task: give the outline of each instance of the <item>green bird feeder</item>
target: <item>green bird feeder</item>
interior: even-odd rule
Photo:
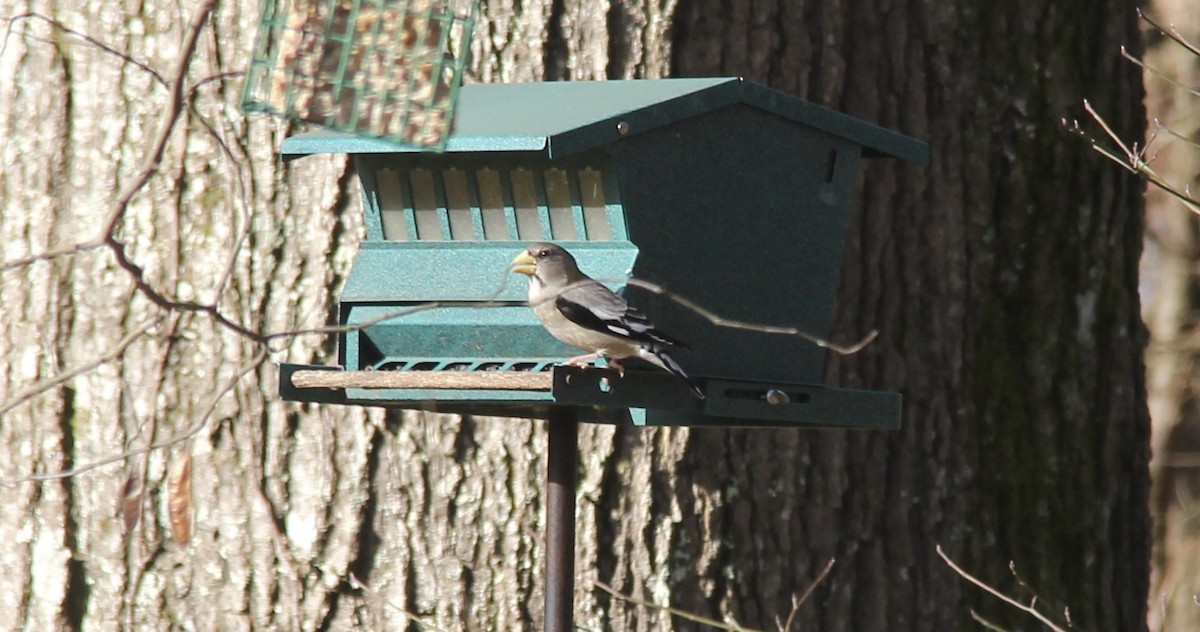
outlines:
[[[283,365],[281,384],[284,399],[511,417],[549,417],[557,408],[574,407],[585,421],[662,425],[898,428],[899,394],[822,387],[826,350],[801,337],[717,325],[687,304],[732,321],[793,328],[824,339],[831,328],[843,248],[861,158],[893,157],[927,165],[927,144],[739,78],[684,79],[467,85],[460,89],[454,126],[442,152],[323,130],[291,137],[282,146],[286,159],[319,153],[351,154],[362,186],[366,234],[339,299],[339,367]],[[546,334],[526,303],[526,279],[506,270],[514,255],[533,241],[555,241],[574,255],[585,273],[618,289],[656,325],[692,348],[671,354],[706,391],[703,401],[662,370],[631,365],[623,374],[603,368],[563,367],[556,363],[579,353]]]

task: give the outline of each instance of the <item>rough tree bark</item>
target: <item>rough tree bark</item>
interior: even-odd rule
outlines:
[[[839,332],[846,339],[878,326],[883,338],[860,355],[836,361],[830,375],[840,384],[900,390],[906,397],[905,429],[898,433],[695,432],[688,437],[673,470],[652,495],[680,504],[672,588],[678,606],[704,612],[732,611],[744,623],[768,626],[828,558],[839,558],[834,572],[800,616],[819,630],[953,629],[967,618],[969,606],[1007,627],[1023,625],[1025,616],[969,587],[934,555],[936,544],[992,584],[1014,589],[1007,565],[1010,560],[1047,607],[1067,608],[1079,629],[1138,629],[1144,625],[1148,546],[1147,489],[1148,428],[1140,353],[1144,342],[1136,292],[1142,186],[1066,138],[1059,117],[1080,117],[1085,96],[1128,138],[1139,138],[1143,123],[1140,74],[1117,56],[1118,46],[1140,47],[1132,3],[1026,2],[1005,4],[882,2],[732,4],[700,0],[681,6],[676,24],[673,74],[738,73],[927,140],[934,150],[931,169],[874,164],[863,178],[863,201],[843,270]]]
[[[933,552],[936,544],[987,580],[1010,589],[1009,559],[1047,603],[1068,607],[1081,630],[1136,629],[1144,623],[1148,548],[1145,410],[1136,281],[1142,189],[1063,132],[1058,117],[1077,115],[1086,96],[1129,138],[1141,133],[1140,76],[1115,58],[1116,47],[1139,42],[1131,2],[1031,1],[991,7],[973,3],[627,1],[487,2],[473,49],[476,81],[740,74],[932,142],[936,162],[929,170],[884,163],[869,167],[844,269],[839,337],[851,339],[878,327],[882,338],[864,353],[833,362],[832,383],[900,390],[906,397],[905,429],[897,433],[584,429],[578,507],[578,624],[591,630],[690,630],[692,624],[608,595],[595,580],[638,597],[758,628],[771,628],[832,556],[835,570],[797,614],[807,630],[953,629],[969,619],[971,607],[1015,628],[1023,615],[990,601],[951,572]],[[5,269],[0,292],[0,401],[19,399],[24,388],[97,361],[145,322],[148,331],[102,364],[5,410],[0,429],[0,479],[84,466],[200,428],[192,439],[71,477],[0,485],[0,610],[28,629],[124,626],[129,629],[398,629],[414,618],[439,629],[502,630],[539,628],[544,430],[539,422],[397,414],[281,403],[271,365],[253,364],[259,347],[203,314],[162,310],[144,299],[105,247]],[[274,157],[286,127],[236,112],[238,81],[224,78],[196,88],[156,176],[130,209],[119,233],[154,288],[186,300],[217,301],[222,313],[258,332],[322,325],[358,236],[357,192],[342,160],[311,157],[284,167]],[[21,19],[0,58],[1,241],[6,262],[90,239],[142,159],[167,93],[148,73],[37,19]],[[7,1],[0,16],[37,11],[168,74],[196,2],[167,5]],[[244,67],[257,7],[247,0],[217,4],[187,78],[189,83]],[[186,452],[194,458],[195,534],[186,546],[171,541],[163,487],[168,466]],[[126,533],[119,506],[125,481],[146,477],[141,523]],[[272,360],[330,361],[322,336],[307,336],[270,354]]]
[[[1200,219],[1166,192],[1150,187],[1147,197],[1147,250],[1143,267],[1148,297],[1144,311],[1152,342],[1147,352],[1148,395],[1153,427],[1153,457],[1155,533],[1154,575],[1151,592],[1150,629],[1200,629],[1200,608],[1195,607],[1194,596],[1200,593],[1200,535],[1195,527],[1196,499],[1200,484],[1200,419],[1197,414],[1197,349],[1192,339],[1199,309],[1196,271],[1200,261]],[[1150,40],[1145,61],[1158,72],[1146,74],[1148,117],[1185,137],[1195,133],[1194,110],[1198,98],[1183,86],[1195,86],[1200,75],[1200,57],[1154,30],[1147,27]],[[1155,137],[1150,147],[1154,170],[1170,183],[1195,190],[1200,167],[1200,154],[1194,145],[1152,126]],[[1192,4],[1176,0],[1155,1],[1151,14],[1158,23],[1172,26],[1192,42],[1200,41],[1200,22]]]

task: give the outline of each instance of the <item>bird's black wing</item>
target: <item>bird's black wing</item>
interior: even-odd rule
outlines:
[[[556,297],[555,306],[569,320],[585,328],[648,344],[687,348],[685,344],[657,330],[644,316],[628,305],[626,300],[592,279],[586,279],[567,288]]]
[[[706,399],[704,390],[697,381],[690,377],[676,361],[662,349],[655,347],[639,349],[638,356],[643,359],[662,368],[681,380],[698,399]]]

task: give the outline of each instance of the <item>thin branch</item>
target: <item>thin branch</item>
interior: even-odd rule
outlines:
[[[1031,615],[1041,623],[1055,632],[1068,632],[1065,628],[1059,626],[1036,609],[1036,595],[1028,606],[1006,595],[967,572],[958,565],[942,550],[941,546],[937,545],[936,552],[948,566],[963,578],[1015,608]]]
[[[664,612],[692,622],[720,629],[736,632],[765,632],[765,631],[742,627],[734,623],[728,623],[716,620],[668,606],[664,606],[630,596],[620,592],[604,582],[594,581],[594,585],[612,596],[635,605]]]
[[[120,223],[132,201],[158,171],[166,148],[185,103],[184,83],[201,32],[216,1],[207,0],[199,8],[188,25],[181,47],[179,63],[169,82],[168,100],[164,105],[163,117],[151,149],[146,155],[138,172],[119,194],[113,209],[105,224],[104,241],[114,256],[118,265],[128,273],[138,289],[148,300],[164,309],[203,313],[208,314],[221,325],[255,342],[262,343],[266,341],[259,333],[231,320],[220,312],[216,304],[203,304],[169,298],[153,287],[145,278],[145,270],[130,258],[125,245],[115,236]]]
[[[862,339],[850,345],[841,345],[808,333],[799,328],[764,324],[725,318],[690,299],[671,292],[652,282],[630,277],[618,280],[596,279],[607,284],[620,283],[644,289],[673,301],[718,327],[800,337],[820,347],[829,349],[840,355],[847,355],[859,352],[878,337],[878,330],[873,330]],[[268,340],[306,335],[338,333],[357,331],[376,324],[416,313],[449,306],[468,306],[477,308],[513,306],[513,301],[496,301],[508,285],[506,277],[485,301],[467,303],[444,301],[435,301],[408,306],[402,309],[387,313],[364,322],[351,325],[330,326],[262,334],[261,339]],[[551,300],[574,286],[568,285],[545,299]]]
[[[1140,171],[1144,170],[1153,173],[1148,164],[1142,159],[1142,152],[1137,150],[1136,145],[1128,148],[1123,141],[1109,125],[1106,120],[1095,111],[1089,100],[1085,99],[1083,102],[1085,109],[1094,120],[1111,140],[1126,153],[1126,158],[1130,168],[1136,171]]]
[[[130,345],[161,321],[161,316],[157,316],[146,321],[128,333],[105,353],[98,356],[87,362],[60,373],[56,376],[39,381],[0,404],[0,417],[17,406],[84,373],[89,372],[121,356]]]
[[[1034,595],[1030,603],[1030,607],[1035,607],[1038,598],[1035,590],[1019,575],[1015,562],[1009,561],[1009,569],[1011,574],[1021,588],[1026,590]],[[1071,624],[1069,608],[1064,608],[1063,615],[1068,628]]]
[[[83,252],[105,247],[106,243],[103,239],[77,243],[69,246],[46,251],[25,257],[4,262],[0,268],[5,271],[31,265],[35,263],[67,256],[72,256]]]
[[[185,30],[183,42],[181,44],[178,64],[168,83],[168,98],[163,107],[162,119],[150,150],[144,158],[137,174],[119,193],[115,206],[105,224],[105,232],[108,241],[112,242],[115,229],[132,200],[158,171],[166,147],[181,113],[184,100],[184,85],[200,33],[216,0],[206,0],[200,6]]]
[[[984,628],[993,632],[1010,632],[1010,631],[990,621],[974,610],[971,610],[971,618],[984,627]]]
[[[361,591],[367,596],[382,603],[396,611],[409,620],[409,622],[417,624],[423,628],[437,632],[442,630],[429,623],[423,618],[415,614],[374,591],[371,587],[361,580],[352,572],[348,576],[348,581],[351,587]]]
[[[873,330],[862,339],[849,346],[842,345],[826,340],[795,327],[789,327],[759,324],[722,317],[691,300],[668,291],[661,286],[639,279],[631,278],[625,281],[629,285],[645,289],[655,294],[661,295],[686,308],[719,327],[754,331],[764,333],[796,336],[806,340],[820,347],[829,349],[840,355],[849,355],[862,350],[878,336],[878,330]]]
[[[1172,24],[1169,28],[1165,28],[1147,15],[1140,9],[1140,8],[1136,9],[1138,17],[1180,45],[1190,52],[1195,56],[1200,57],[1200,48],[1181,35],[1177,28]]]
[[[1092,117],[1124,155],[1120,155],[1101,145],[1099,141],[1083,130],[1077,121],[1067,122],[1064,118],[1063,123],[1069,131],[1087,140],[1095,151],[1130,172],[1143,177],[1151,184],[1170,194],[1181,202],[1193,213],[1200,214],[1200,201],[1191,196],[1187,190],[1178,188],[1162,179],[1142,157],[1144,150],[1140,151],[1134,146],[1127,146],[1111,128],[1102,116],[1093,109],[1089,102],[1084,100],[1085,108]]]
[[[1152,121],[1156,134],[1159,129],[1174,139],[1191,146],[1192,149],[1200,150],[1200,142],[1197,142],[1193,137],[1194,132],[1190,133],[1178,132],[1171,127],[1164,124],[1156,118]]]
[[[228,144],[211,122],[198,111],[193,103],[190,107],[204,128],[212,138],[231,167],[236,183],[237,194],[229,196],[238,200],[241,206],[241,228],[230,249],[230,256],[223,275],[213,290],[215,304],[225,292],[233,278],[239,254],[250,236],[252,221],[252,205],[249,201],[244,171],[236,167],[238,162]],[[198,92],[200,88],[216,81],[223,81],[227,78],[244,75],[240,71],[219,74],[207,77],[193,85],[189,94],[189,103],[193,102],[190,95]],[[259,344],[266,344],[263,339]]]
[[[7,47],[9,39],[17,22],[28,20],[40,20],[65,33],[78,38],[90,45],[103,52],[118,58],[127,63],[135,66],[149,74],[161,85],[166,86],[168,82],[160,73],[150,66],[123,52],[116,50],[103,42],[83,32],[73,29],[62,22],[36,12],[29,12],[7,18],[8,24],[5,31],[4,41],[0,48],[0,56],[2,56]]]
[[[135,66],[149,74],[157,84],[174,91],[182,86],[183,74],[177,75],[173,82],[169,82],[163,75],[148,64],[124,52],[118,50],[98,39],[68,26],[63,22],[35,12],[31,12],[5,19],[7,23],[4,44],[0,49],[1,55],[18,22],[26,20],[42,21],[64,33],[78,38],[90,46],[119,59],[126,64]],[[6,262],[2,265],[5,270],[29,265],[39,261],[77,254],[81,252],[107,246],[113,247],[111,226],[104,237]],[[224,151],[226,157],[232,159],[231,153],[212,125],[194,106],[191,99],[199,89],[212,83],[243,75],[243,71],[222,72],[200,79],[188,88],[182,100]],[[217,288],[216,295],[221,295],[231,276],[239,247],[245,241],[248,230],[249,205],[244,194],[245,187],[239,171],[239,182],[242,190],[243,216],[247,228],[236,242],[227,271]],[[181,112],[179,108],[168,114],[168,119],[173,123]],[[205,18],[199,13],[192,26],[202,26]],[[138,290],[146,291],[150,287],[139,282]],[[188,56],[193,52],[196,44],[192,43]],[[155,301],[165,308],[170,306],[159,301]],[[118,209],[117,216],[123,215],[123,209]],[[157,172],[157,164],[151,171]]]
[[[1190,93],[1195,96],[1200,96],[1200,91],[1182,83],[1170,76],[1145,63],[1138,58],[1129,53],[1123,45],[1120,49],[1121,56],[1150,74],[1160,78]]]
[[[384,322],[414,314],[442,307],[464,305],[449,302],[431,301],[396,310],[359,323],[347,325],[335,325],[303,329],[272,332],[260,335],[266,341],[310,335],[324,335],[357,331]],[[503,306],[512,306],[511,302],[473,302],[469,306],[475,308],[481,308]]]
[[[90,463],[66,470],[6,479],[0,479],[0,486],[4,486],[30,482],[40,482],[65,478],[85,473],[113,463],[122,462],[130,457],[137,456],[156,450],[176,445],[192,438],[202,430],[211,418],[220,402],[246,375],[260,367],[268,357],[266,351],[263,347],[250,361],[238,369],[234,376],[212,397],[209,404],[199,419],[182,433],[144,447],[128,449],[120,453]]]
[[[823,582],[830,573],[836,562],[836,558],[831,558],[824,568],[812,582],[798,600],[794,598],[793,607],[781,631],[786,632],[790,630],[796,616],[800,607],[805,603],[815,590],[818,585]]]

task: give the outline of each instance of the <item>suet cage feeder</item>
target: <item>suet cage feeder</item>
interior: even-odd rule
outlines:
[[[319,153],[350,154],[362,186],[366,233],[339,299],[338,367],[284,365],[280,382],[285,399],[515,417],[547,417],[555,407],[577,407],[583,420],[646,425],[896,428],[900,422],[899,394],[822,387],[826,350],[799,337],[719,326],[670,297],[677,296],[734,321],[789,327],[827,338],[832,322],[843,249],[861,158],[894,157],[926,165],[927,144],[739,78],[682,79],[466,85],[459,90],[455,125],[442,151],[321,129],[286,139],[282,151],[288,159]],[[655,369],[617,371],[556,365],[576,352],[547,335],[525,303],[525,278],[507,278],[507,263],[529,241],[554,241],[573,253],[585,273],[616,288],[629,276],[666,290],[666,295],[629,282],[620,291],[652,321],[692,348],[672,355],[702,385],[707,397],[700,401],[673,377]],[[315,370],[340,372],[343,387],[311,386]]]
[[[475,0],[264,0],[252,58],[246,73],[241,104],[246,112],[264,112],[297,121],[315,123],[338,131],[375,137],[436,150],[443,147],[448,134],[468,52],[475,15]]]

